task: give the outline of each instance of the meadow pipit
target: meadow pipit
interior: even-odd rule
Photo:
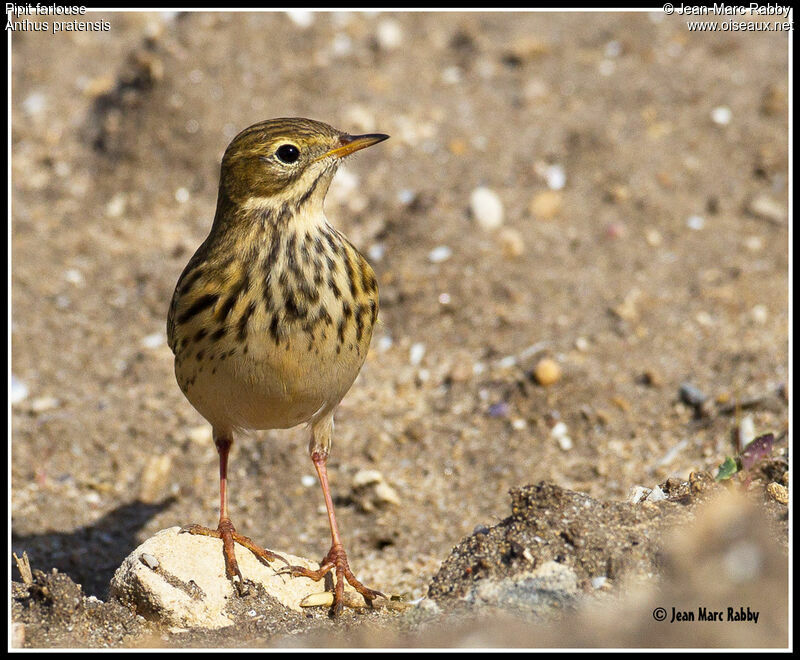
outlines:
[[[317,121],[293,118],[268,120],[249,127],[233,138],[222,159],[217,206],[211,231],[181,274],[170,306],[167,327],[169,345],[175,355],[175,371],[179,385],[191,404],[212,426],[220,464],[220,520],[216,530],[194,525],[186,531],[222,538],[226,573],[242,593],[244,585],[233,548],[238,542],[265,560],[282,559],[237,533],[227,513],[227,465],[235,431],[247,429],[283,429],[306,423],[310,430],[309,451],[321,484],[330,523],[332,545],[317,571],[291,566],[289,572],[318,580],[333,570],[336,576],[332,613],[341,611],[345,579],[370,603],[381,593],[363,586],[352,573],[337,528],[326,468],[332,437],[334,412],[364,364],[378,312],[378,286],[373,270],[356,248],[326,220],[322,205],[332,179],[343,157],[388,138],[384,134],[349,135]]]

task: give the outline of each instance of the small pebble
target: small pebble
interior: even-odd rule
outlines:
[[[748,414],[741,419],[738,430],[738,438],[739,448],[742,449],[746,448],[756,437],[755,423],[752,416]]]
[[[747,206],[747,211],[752,215],[761,219],[770,221],[777,224],[781,224],[785,223],[787,215],[786,207],[763,194],[752,199]]]
[[[728,125],[731,121],[732,117],[732,113],[731,109],[726,106],[718,106],[712,110],[711,114],[711,118],[713,122],[719,125]]]
[[[43,397],[38,397],[32,400],[30,404],[31,412],[39,413],[54,409],[59,407],[60,402],[57,398],[50,396],[41,396]]]
[[[42,114],[46,108],[47,104],[47,98],[42,92],[34,92],[27,96],[22,105],[24,111],[31,116],[37,116]]]
[[[179,187],[175,192],[175,198],[177,202],[182,203],[187,202],[190,198],[190,194],[187,188],[183,187]]]
[[[515,418],[511,420],[511,425],[514,430],[519,431],[525,430],[527,427],[527,421],[522,418]]]
[[[535,219],[544,220],[550,220],[560,214],[563,206],[563,193],[556,190],[547,190],[536,193],[529,204],[529,210],[531,214]]]
[[[122,216],[126,209],[127,205],[127,196],[123,193],[118,193],[106,204],[105,210],[106,216],[113,218]]]
[[[679,392],[679,399],[688,405],[696,408],[702,406],[708,398],[701,390],[690,383],[684,383],[680,385]]]
[[[426,351],[426,346],[422,343],[418,342],[413,344],[410,348],[409,355],[409,361],[412,366],[418,366],[421,362],[424,356]]]
[[[304,28],[310,27],[314,21],[314,12],[302,10],[291,10],[286,12],[287,15],[293,23],[299,27]]]
[[[64,273],[64,279],[68,282],[75,285],[79,286],[83,285],[85,281],[83,276],[81,272],[77,269],[67,269]]]
[[[506,258],[516,258],[522,255],[525,251],[525,245],[521,233],[515,229],[508,227],[501,229],[498,235],[498,240],[501,246],[503,253]]]
[[[774,500],[782,504],[787,505],[789,500],[788,493],[788,489],[783,485],[776,482],[771,482],[766,489],[769,496]]]
[[[379,46],[385,50],[392,50],[400,46],[403,40],[403,33],[400,25],[396,20],[388,19],[380,22],[377,28],[376,38]]]
[[[693,230],[698,231],[703,229],[705,225],[705,220],[702,216],[696,215],[690,215],[686,222],[687,227]]]
[[[647,501],[652,502],[660,501],[666,499],[666,495],[660,486],[656,485],[645,498]]]
[[[202,424],[204,425],[193,427],[187,431],[187,437],[193,442],[200,444],[210,444],[213,439],[213,435],[211,426],[207,424]]]
[[[361,488],[367,485],[380,482],[384,480],[382,473],[377,470],[371,469],[361,469],[353,476],[352,483],[353,488]]]
[[[509,404],[503,401],[490,405],[488,412],[489,416],[495,418],[503,418],[507,417],[510,409]]]
[[[607,576],[598,576],[591,578],[591,584],[594,589],[599,589],[605,586],[608,579]]]
[[[661,245],[663,239],[660,233],[655,229],[651,228],[646,231],[645,237],[648,244],[652,247],[657,247]]]
[[[316,478],[312,475],[303,475],[301,478],[301,483],[304,487],[309,488],[314,486],[317,482]]]
[[[438,246],[429,252],[428,256],[428,260],[432,263],[440,263],[445,261],[449,259],[452,255],[452,251],[450,247],[446,246]]]
[[[764,246],[764,241],[762,237],[754,235],[744,238],[743,244],[745,248],[752,252],[758,252],[762,250]]]
[[[566,173],[562,166],[555,164],[546,168],[545,173],[545,180],[548,186],[552,190],[560,190],[564,188],[566,183]]]
[[[371,261],[377,262],[381,261],[384,257],[386,252],[386,248],[384,244],[380,243],[377,243],[370,246],[367,251],[367,254]]]
[[[751,310],[751,319],[758,324],[762,325],[766,323],[768,319],[768,311],[765,305],[760,304],[755,306]]]
[[[163,332],[157,332],[146,336],[142,338],[141,343],[142,347],[150,349],[154,349],[159,347],[165,343],[165,336]]]
[[[139,558],[142,564],[143,564],[152,570],[158,569],[159,565],[158,559],[154,556],[148,553],[142,553]]]
[[[497,193],[486,187],[482,186],[473,190],[470,196],[470,210],[474,219],[485,231],[492,231],[497,229],[502,225],[504,218],[504,211],[502,203]]]
[[[577,337],[574,343],[575,348],[580,351],[584,352],[588,351],[590,346],[589,342],[586,338],[582,337]]]
[[[549,386],[559,381],[562,376],[562,370],[559,364],[554,360],[550,358],[543,358],[535,365],[533,374],[536,380],[541,386]]]
[[[11,403],[14,404],[18,403],[26,399],[29,393],[28,387],[20,380],[12,374],[11,379],[11,390],[10,395]]]

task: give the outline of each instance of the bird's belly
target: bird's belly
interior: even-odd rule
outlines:
[[[337,346],[335,341],[309,341],[301,334],[293,334],[277,345],[271,341],[248,341],[246,354],[239,345],[232,355],[223,350],[215,361],[202,363],[190,362],[176,365],[176,374],[189,401],[211,424],[218,428],[267,429],[289,428],[313,419],[334,409],[350,388],[362,365],[365,351],[357,351],[346,346]]]

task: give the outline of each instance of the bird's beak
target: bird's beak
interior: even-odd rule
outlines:
[[[332,156],[341,159],[357,151],[373,145],[389,138],[388,134],[368,134],[353,136],[345,134],[340,137],[341,146],[333,149],[320,156],[317,160],[327,158]]]

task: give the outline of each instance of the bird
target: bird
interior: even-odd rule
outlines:
[[[265,561],[287,560],[237,532],[228,511],[228,459],[235,435],[253,430],[288,429],[305,423],[309,432],[308,450],[322,488],[331,534],[331,547],[316,570],[291,565],[286,569],[291,575],[320,580],[330,573],[336,573],[331,616],[339,614],[343,608],[345,580],[370,604],[383,593],[364,586],[352,572],[337,525],[326,466],[332,445],[335,411],[363,366],[379,311],[378,283],[373,269],[356,247],[325,219],[324,199],[342,159],[390,137],[381,133],[351,135],[322,122],[304,118],[277,118],[256,123],[235,135],[222,156],[216,210],[210,232],[188,262],[178,280],[168,312],[166,337],[173,353],[176,379],[187,400],[210,423],[219,459],[220,516],[217,528],[189,525],[183,531],[222,539],[226,574],[241,595],[248,591],[235,556],[235,544],[241,544]]]

